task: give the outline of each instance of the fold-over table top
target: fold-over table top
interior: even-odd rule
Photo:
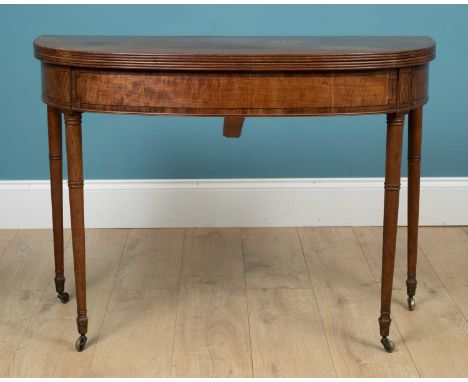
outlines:
[[[425,64],[435,57],[435,43],[430,37],[420,36],[335,36],[313,37],[299,36],[257,37],[244,37],[122,36],[41,36],[34,41],[35,56],[45,62],[61,65],[99,68],[160,70],[215,71],[287,71],[344,70],[393,68]]]

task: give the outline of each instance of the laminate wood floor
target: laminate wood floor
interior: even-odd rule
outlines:
[[[415,312],[408,312],[406,305],[406,228],[399,229],[392,310],[391,337],[397,348],[393,354],[385,354],[379,341],[380,265],[382,229],[378,228],[319,228],[269,228],[86,230],[89,328],[88,343],[84,352],[78,354],[73,347],[76,338],[75,305],[70,231],[65,234],[66,290],[71,294],[70,302],[63,306],[55,296],[53,281],[53,246],[51,230],[0,230],[0,377],[162,377],[166,376],[189,377],[468,377],[468,227],[421,227],[418,264],[418,285]]]

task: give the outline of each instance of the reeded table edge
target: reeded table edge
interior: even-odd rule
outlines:
[[[111,69],[152,70],[216,71],[302,71],[376,69],[396,68],[420,65],[427,63],[435,58],[435,43],[427,48],[385,53],[360,53],[338,54],[268,54],[255,55],[241,54],[234,55],[220,54],[193,55],[185,54],[150,54],[102,53],[56,49],[40,46],[37,42],[40,37],[34,41],[34,54],[37,59],[47,63],[66,66]]]

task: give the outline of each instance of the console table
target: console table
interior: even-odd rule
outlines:
[[[349,115],[362,114],[387,114],[387,124],[382,267],[381,308],[379,320],[381,340],[386,352],[392,352],[395,346],[389,339],[390,313],[397,228],[403,131],[405,115],[409,113],[408,134],[408,266],[407,289],[409,310],[414,310],[415,302],[422,120],[422,109],[428,98],[428,64],[435,56],[435,42],[429,37],[165,37],[41,36],[34,41],[34,55],[41,61],[42,79],[42,99],[47,105],[55,268],[55,284],[59,299],[66,304],[70,296],[64,291],[62,192],[62,132],[61,115],[64,114],[77,308],[77,323],[79,335],[75,348],[80,352],[85,348],[88,322],[86,302],[85,251],[81,117],[83,112],[202,116],[224,116],[224,137],[240,137],[245,117]]]

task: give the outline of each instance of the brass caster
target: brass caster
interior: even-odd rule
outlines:
[[[382,337],[381,342],[384,347],[384,348],[387,353],[391,353],[393,352],[395,347],[392,341],[387,338],[388,337]]]
[[[61,292],[63,293],[59,293],[57,297],[58,297],[63,304],[67,304],[65,303],[69,302],[69,294],[66,292]]]
[[[84,335],[82,335],[77,339],[76,344],[76,350],[79,352],[83,351],[85,347],[87,339],[88,338]]]
[[[408,297],[407,301],[408,303],[408,307],[410,311],[414,311],[415,307],[415,301],[414,297]]]

